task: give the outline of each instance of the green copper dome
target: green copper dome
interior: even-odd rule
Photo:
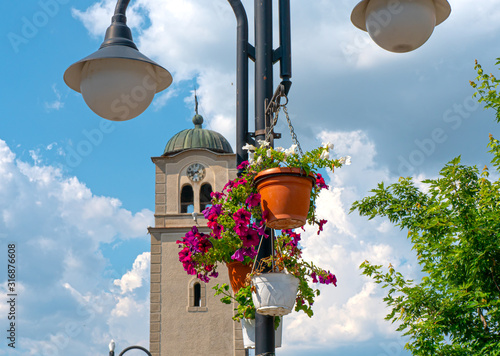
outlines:
[[[214,131],[202,128],[203,118],[201,115],[197,114],[193,118],[193,122],[196,128],[183,130],[172,137],[168,142],[165,148],[163,155],[167,155],[172,153],[190,149],[204,148],[219,153],[233,153],[232,149],[228,141],[220,134]]]

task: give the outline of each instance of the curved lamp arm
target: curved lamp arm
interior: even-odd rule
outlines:
[[[145,348],[141,346],[130,346],[126,348],[119,354],[119,356],[123,356],[127,351],[134,349],[138,349],[145,352],[148,356],[152,356],[152,354]]]
[[[125,15],[126,11],[127,8],[130,1],[131,0],[118,0],[116,5],[114,15]]]

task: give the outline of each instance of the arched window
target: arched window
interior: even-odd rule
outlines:
[[[194,196],[193,189],[190,185],[186,185],[182,188],[181,193],[181,213],[190,213],[194,212]]]
[[[188,301],[187,299],[188,304],[186,308],[187,312],[207,312],[208,310],[206,296],[206,284],[201,282],[197,277],[193,277],[188,284]]]
[[[210,184],[206,183],[207,184],[203,184],[200,190],[200,211],[203,211],[206,207],[210,205],[211,201],[211,197],[212,189]]]
[[[193,306],[196,307],[200,307],[201,305],[201,287],[200,283],[195,283],[194,286],[194,302]]]

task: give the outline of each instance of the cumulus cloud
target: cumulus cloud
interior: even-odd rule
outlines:
[[[149,252],[139,255],[130,270],[122,274],[110,268],[108,258],[103,255],[102,245],[134,239],[146,239],[147,234],[146,227],[153,224],[153,213],[146,209],[133,213],[123,208],[121,202],[114,198],[94,195],[89,188],[75,177],[65,177],[60,170],[51,166],[40,165],[40,160],[30,163],[19,160],[4,141],[0,140],[0,239],[4,247],[8,243],[15,243],[17,252],[17,281],[16,286],[20,302],[19,325],[23,325],[19,343],[22,353],[28,355],[52,355],[72,349],[78,350],[80,355],[93,355],[103,353],[94,346],[102,342],[109,342],[113,333],[115,339],[137,341],[130,332],[129,321],[135,326],[142,325],[140,337],[145,345],[147,341],[147,318],[140,318],[133,315],[143,315],[148,306],[148,292]],[[0,290],[5,289],[5,275],[0,282]],[[127,317],[117,323],[115,317]],[[117,286],[113,284],[114,279],[121,282]]]
[[[365,196],[381,181],[391,183],[398,179],[400,159],[417,149],[415,142],[428,137],[435,128],[444,127],[451,148],[454,130],[442,120],[443,113],[472,95],[466,83],[473,77],[471,52],[481,49],[482,55],[495,55],[488,45],[491,35],[500,25],[500,9],[494,0],[485,0],[479,4],[465,0],[453,1],[452,18],[438,27],[425,47],[406,55],[394,55],[379,49],[364,33],[350,25],[349,16],[354,3],[348,0],[341,0],[331,6],[324,1],[296,1],[292,3],[294,84],[290,93],[289,112],[303,147],[307,149],[322,141],[331,141],[336,145],[335,152],[340,156],[351,155],[353,164],[325,177],[332,187],[318,200],[319,214],[329,220],[322,235],[317,236],[315,229],[307,229],[303,236],[304,256],[337,273],[340,287],[325,286],[315,308],[316,316],[311,320],[298,313],[286,318],[286,353],[316,343],[321,347],[391,337],[394,327],[382,320],[385,310],[381,303],[382,293],[368,280],[361,277],[358,267],[365,258],[375,263],[392,264],[404,272],[414,273],[415,262],[404,234],[382,219],[367,220],[347,212],[352,202]],[[226,1],[185,0],[181,1],[137,0],[128,12],[129,22],[140,50],[167,68],[174,75],[174,83],[169,90],[155,99],[154,105],[159,109],[180,92],[183,85],[191,87],[193,79],[197,81],[201,112],[205,118],[205,126],[223,133],[234,146],[235,48],[235,19]],[[103,0],[84,10],[75,10],[74,14],[94,36],[102,37],[112,14],[115,1]],[[96,199],[87,209],[78,212],[97,219],[99,228],[111,216],[119,220],[116,207],[106,198],[102,203]],[[447,160],[458,153],[450,154],[443,145],[425,156],[426,163],[445,155]],[[119,280],[120,293],[138,280],[138,270]],[[78,232],[88,226],[78,224],[79,215],[75,214],[70,220]],[[122,298],[120,314],[134,304]],[[252,0],[242,0],[252,20]],[[13,221],[17,216],[9,211],[3,213],[4,221]],[[287,133],[288,129],[281,119],[277,132]],[[100,220],[94,212],[94,208],[108,217]],[[116,230],[102,234],[108,242]],[[0,173],[5,164],[0,155]],[[280,146],[287,146],[285,134]],[[463,135],[456,135],[461,146]],[[467,126],[465,122],[460,128],[464,133]]]
[[[120,287],[122,295],[133,290],[142,286],[144,282],[149,282],[149,274],[150,256],[150,252],[145,252],[138,256],[134,262],[132,270],[128,271],[122,278],[114,281],[115,285]]]
[[[404,272],[408,272],[414,268],[415,259],[405,235],[385,220],[379,219],[368,221],[355,213],[349,214],[349,209],[353,201],[364,197],[367,193],[357,189],[359,177],[363,177],[363,185],[374,188],[382,179],[387,183],[394,182],[398,177],[391,176],[385,168],[378,168],[376,164],[376,151],[374,143],[364,131],[342,132],[324,130],[319,135],[320,141],[329,141],[335,144],[334,152],[340,156],[351,155],[354,163],[337,170],[328,176],[330,189],[321,193],[318,203],[318,215],[328,220],[323,232],[318,236],[315,228],[307,227],[302,236],[301,244],[304,249],[304,258],[336,273],[338,280],[338,287],[320,286],[321,294],[313,308],[315,314],[312,319],[298,313],[285,317],[285,336],[287,343],[284,350],[293,356],[313,346],[319,349],[377,340],[394,340],[399,338],[394,325],[383,320],[387,312],[383,300],[383,294],[379,287],[368,278],[361,276],[359,266],[365,260],[386,266],[390,263]]]

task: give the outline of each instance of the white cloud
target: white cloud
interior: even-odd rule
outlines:
[[[112,269],[107,258],[103,256],[103,245],[113,242],[124,242],[130,239],[147,239],[146,227],[153,224],[153,213],[147,209],[134,213],[124,209],[118,199],[94,195],[89,188],[75,177],[65,177],[60,170],[50,166],[36,165],[18,160],[4,141],[0,140],[0,221],[3,242],[16,243],[18,279],[16,286],[22,307],[18,316],[20,325],[24,325],[18,341],[23,355],[46,355],[67,353],[70,349],[78,350],[79,355],[95,355],[103,352],[95,348],[101,341],[107,344],[112,336],[124,345],[139,341],[147,345],[147,318],[142,317],[149,306],[149,288],[148,277],[149,251],[139,255],[130,271],[122,275]],[[0,281],[0,291],[5,288],[5,276]],[[131,314],[117,323],[116,316]],[[129,330],[138,326],[140,331],[134,335]],[[114,280],[121,281],[121,289],[112,284]]]
[[[408,157],[408,153],[415,149],[415,140],[427,137],[432,130],[443,125],[443,112],[471,95],[466,81],[474,77],[472,66],[475,51],[484,56],[493,53],[488,44],[500,24],[500,8],[494,0],[486,0],[479,3],[463,0],[453,1],[451,18],[438,27],[426,45],[415,52],[404,55],[387,54],[369,40],[367,35],[350,25],[349,16],[355,1],[335,1],[292,1],[294,83],[290,93],[289,111],[304,148],[311,146],[319,131],[319,140],[335,142],[335,153],[340,156],[351,155],[353,164],[325,177],[332,187],[318,201],[321,215],[329,220],[324,232],[318,237],[314,228],[303,234],[304,255],[338,274],[339,284],[337,288],[325,286],[315,308],[315,317],[311,320],[298,313],[286,318],[287,331],[285,353],[302,346],[314,344],[329,349],[343,343],[361,342],[369,337],[375,340],[393,335],[393,326],[382,319],[386,312],[381,301],[383,294],[368,280],[361,277],[358,266],[365,259],[386,265],[390,262],[405,272],[415,273],[415,261],[405,234],[382,219],[367,220],[347,211],[353,201],[364,197],[380,182],[390,183],[397,180],[398,157]],[[232,12],[226,1],[185,0],[181,1],[139,0],[128,12],[130,25],[138,34],[135,39],[141,51],[166,67],[175,76],[172,88],[157,97],[154,103],[157,109],[167,104],[170,98],[180,92],[179,88],[197,78],[200,107],[205,118],[205,126],[223,133],[234,144],[235,22]],[[110,217],[128,213],[115,214],[120,209],[104,198],[69,216],[74,226],[94,237],[97,228],[77,223],[81,212],[86,219],[97,218],[97,227],[103,227]],[[102,37],[111,17],[114,1],[108,0],[96,3],[86,10],[73,12],[95,36]],[[116,312],[126,314],[135,306],[124,298]],[[429,162],[447,150],[442,145],[426,158]],[[243,0],[251,20],[253,7],[251,0]],[[117,226],[112,221],[113,230],[102,235],[109,241]],[[281,120],[278,132],[286,133],[288,129]],[[105,216],[102,220],[92,212],[94,207]],[[136,276],[129,281],[123,276],[119,283],[138,281]],[[10,211],[5,219],[12,221],[16,218]],[[448,128],[447,135],[451,144],[453,131]],[[146,27],[142,21],[147,16],[150,21]],[[91,199],[83,197],[73,203]],[[462,135],[457,135],[463,148]]]
[[[375,187],[382,179],[387,183],[395,181],[398,177],[392,177],[385,168],[378,168],[375,162],[376,153],[375,146],[364,131],[345,132],[323,131],[319,136],[321,142],[329,141],[335,144],[334,152],[340,156],[348,154],[353,157],[353,165],[336,170],[328,176],[330,190],[322,192],[318,201],[318,214],[329,221],[320,235],[316,235],[316,228],[307,227],[302,235],[303,257],[318,265],[335,273],[338,279],[338,286],[320,286],[321,294],[314,306],[314,317],[310,319],[301,313],[295,313],[285,318],[285,335],[286,345],[283,351],[293,354],[294,350],[315,347],[319,349],[333,348],[345,345],[376,340],[393,340],[399,337],[395,330],[395,326],[383,319],[388,312],[383,301],[383,291],[369,278],[361,276],[359,265],[365,260],[386,266],[390,263],[405,273],[414,268],[410,264],[415,260],[404,232],[401,232],[384,219],[367,220],[358,216],[356,212],[347,214],[353,201],[365,197],[365,192],[357,190],[358,182],[362,176],[364,186]]]
[[[122,295],[133,290],[142,286],[143,285],[143,281],[147,284],[149,281],[149,272],[150,256],[150,252],[145,252],[138,256],[134,262],[132,270],[128,271],[122,278],[114,281],[115,285],[120,287]]]
[[[52,90],[56,98],[55,100],[48,102],[44,102],[44,105],[47,112],[49,112],[55,110],[59,110],[64,107],[64,103],[61,99],[61,94],[57,89],[56,84],[52,84]]]

